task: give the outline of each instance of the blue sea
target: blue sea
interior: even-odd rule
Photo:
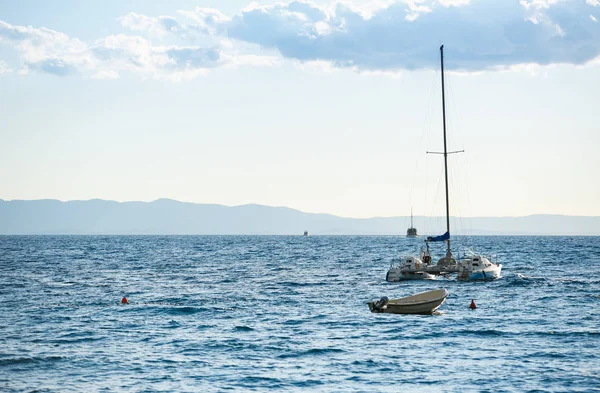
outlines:
[[[387,283],[385,277],[391,258],[418,251],[423,240],[394,237],[310,236],[0,236],[0,392],[223,392],[227,391],[278,392],[310,391],[327,392],[600,392],[600,237],[472,237],[468,243],[480,252],[496,254],[503,265],[503,278],[493,282],[458,282],[452,279]],[[366,303],[384,296],[400,297],[439,287],[447,288],[451,295],[434,316],[371,314]],[[478,306],[477,310],[468,309],[472,298]],[[131,304],[119,304],[124,295]]]

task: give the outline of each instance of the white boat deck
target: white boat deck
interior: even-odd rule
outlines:
[[[420,269],[402,268],[400,271],[403,273],[413,273],[424,272],[432,274],[445,274],[456,273],[459,271],[459,267],[456,263],[456,265],[452,265],[442,266],[434,265],[426,266]]]

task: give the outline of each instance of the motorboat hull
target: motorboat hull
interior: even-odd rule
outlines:
[[[448,295],[448,291],[445,289],[439,289],[418,294],[403,298],[388,300],[385,298],[377,302],[369,302],[368,305],[371,312],[376,313],[408,314],[429,315],[436,311],[444,302]]]
[[[399,263],[395,265],[392,264],[386,275],[386,281],[391,282],[396,282],[408,280],[435,280],[436,276],[423,270],[429,266],[421,261],[418,257],[409,256]]]
[[[502,266],[501,264],[490,266],[483,269],[475,270],[466,270],[460,271],[460,269],[457,277],[459,281],[483,281],[494,280],[500,278],[500,275]]]
[[[386,281],[391,282],[397,282],[411,280],[436,280],[438,276],[423,271],[421,272],[407,272],[395,271],[394,269],[390,269],[387,274]]]

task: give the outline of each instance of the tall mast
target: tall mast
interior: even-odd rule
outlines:
[[[411,228],[414,228],[413,221],[413,215],[412,206],[411,208]]]
[[[446,126],[445,103],[444,76],[444,70],[443,45],[440,46],[441,62],[441,72],[442,94],[443,123],[444,147],[444,157],[445,179],[446,203],[446,216],[447,230],[448,234],[450,233],[449,212],[449,196],[448,173],[447,157],[448,155],[447,151],[446,134]],[[447,252],[446,256],[451,258],[450,237],[447,241]]]

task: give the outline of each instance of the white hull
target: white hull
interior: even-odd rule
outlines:
[[[388,271],[386,278],[386,281],[391,282],[396,282],[410,280],[435,280],[438,276],[425,272],[401,272],[399,268],[393,268]]]
[[[475,271],[466,272],[461,275],[459,272],[458,279],[460,281],[481,281],[494,280],[500,278],[501,266],[503,265],[498,265],[494,268],[492,268]]]
[[[429,266],[416,257],[409,256],[394,266],[393,263],[386,275],[386,281],[391,282],[396,282],[408,280],[435,280],[436,276],[421,270]],[[412,271],[405,271],[407,270],[414,270]]]
[[[502,266],[503,265],[490,262],[487,258],[477,255],[460,262],[457,279],[460,281],[481,281],[494,280],[500,278]]]
[[[431,314],[439,308],[444,302],[448,295],[448,291],[445,289],[440,289],[417,294],[403,298],[388,300],[384,302],[381,301],[368,303],[371,312],[378,313],[409,314],[417,314],[426,315]]]

